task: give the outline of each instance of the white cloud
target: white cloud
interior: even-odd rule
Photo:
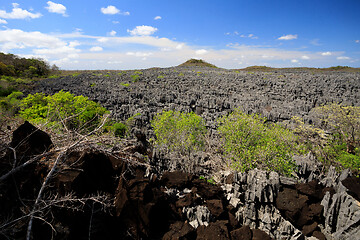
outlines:
[[[89,49],[91,50],[89,51],[94,52],[98,52],[103,51],[103,48],[98,46],[95,46]]]
[[[141,36],[148,36],[154,34],[158,29],[154,27],[150,26],[142,25],[143,26],[138,26],[132,30],[129,30],[128,28],[127,33],[128,31],[131,35],[136,36],[134,35]]]
[[[336,58],[338,59],[336,60],[349,60],[350,58],[351,57],[344,56],[340,56]]]
[[[331,56],[332,54],[332,53],[328,51],[329,52],[322,52],[321,55],[324,56]]]
[[[195,51],[196,55],[203,55],[207,53],[208,53],[208,51],[204,49],[199,49],[201,50],[197,50]]]
[[[110,32],[109,33],[110,36],[115,36],[117,32],[113,30]]]
[[[76,41],[72,41],[69,43],[69,47],[75,47],[81,45],[79,41],[75,40]]]
[[[251,34],[245,35],[244,34],[240,35],[241,38],[245,38],[258,39],[258,37],[253,34]],[[239,35],[239,33],[238,32],[234,32],[235,35]]]
[[[118,9],[114,6],[112,5],[108,5],[110,6],[105,7],[107,8],[103,7],[102,6],[101,11],[103,14],[112,15],[118,14],[125,15],[130,15],[130,13],[128,12],[123,12]]]
[[[0,24],[7,24],[8,22],[6,20],[2,19],[0,19]]]
[[[43,15],[39,13],[32,13],[26,10],[19,8],[19,4],[15,3],[12,3],[13,7],[12,12],[9,12],[9,13],[3,10],[0,10],[0,17],[7,19],[25,19],[30,18],[32,19],[39,18]]]
[[[298,60],[296,59],[292,59],[291,62],[294,63],[298,63]]]
[[[298,35],[294,35],[288,34],[290,35],[285,35],[278,38],[278,40],[293,40],[298,38]]]
[[[104,43],[108,41],[109,41],[109,39],[105,37],[102,37],[97,39],[98,42]]]
[[[184,44],[183,43],[181,44],[176,45],[176,47],[174,47],[178,50],[181,50],[183,48]]]
[[[355,43],[360,43],[360,40],[355,40]]]
[[[301,59],[305,60],[309,60],[311,58],[305,55],[304,55],[300,57],[302,58]]]
[[[47,48],[35,49],[32,51],[36,54],[51,55],[58,55],[65,54],[73,56],[76,52],[80,52],[80,50],[73,48],[75,47],[65,46],[60,46],[62,47],[54,48]],[[76,56],[78,56],[77,53]]]
[[[147,57],[152,55],[154,53],[148,52],[143,52],[137,51],[139,52],[128,52],[125,54],[129,56],[142,57]]]
[[[158,16],[154,17],[154,20],[161,20],[163,18],[161,16]]]
[[[66,7],[64,5],[57,3],[51,2],[53,1],[49,1],[47,2],[48,6],[46,7],[45,7],[49,12],[54,13],[62,14],[63,16],[67,16],[66,11]]]
[[[38,48],[56,48],[66,46],[66,42],[63,41],[56,37],[41,33],[37,31],[33,32],[25,32],[21,30],[17,29],[8,29],[0,31],[0,49],[5,50],[9,50],[19,48],[35,47]]]

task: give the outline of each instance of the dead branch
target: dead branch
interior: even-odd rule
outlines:
[[[33,209],[30,213],[30,218],[27,230],[26,239],[26,240],[30,240],[31,238],[31,234],[34,216],[35,212],[37,209],[39,203],[42,198],[43,193],[49,181],[57,170],[58,164],[61,159],[64,156],[72,149],[79,144],[85,139],[89,136],[93,134],[102,128],[106,121],[109,116],[110,115],[106,115],[101,124],[95,129],[91,132],[85,135],[84,135],[77,141],[68,147],[67,147],[65,151],[60,152],[53,165],[53,166],[47,175],[39,191],[33,207]]]

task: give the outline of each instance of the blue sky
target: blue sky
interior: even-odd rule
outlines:
[[[15,1],[1,0],[0,5],[0,51],[27,57],[39,57],[64,69],[131,69],[155,67],[168,67],[177,65],[191,58],[203,59],[220,67],[229,68],[241,68],[254,65],[263,65],[275,67],[314,67],[345,66],[360,67],[360,0],[225,0],[221,1],[215,0],[117,0],[97,1],[93,0]]]

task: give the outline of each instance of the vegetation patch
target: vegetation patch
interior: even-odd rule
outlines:
[[[200,67],[204,67],[217,68],[216,66],[205,61],[201,59],[191,59],[179,65],[179,67],[195,67],[193,66]]]
[[[254,114],[249,115],[244,113],[237,108],[234,112],[219,119],[219,127],[218,129],[222,136],[224,150],[225,154],[230,160],[230,165],[234,170],[241,171],[247,171],[251,169],[258,168],[278,172],[289,176],[295,169],[295,164],[292,159],[293,154],[298,153],[297,137],[293,132],[278,125],[274,124],[265,124],[266,119],[258,115]]]
[[[153,127],[156,138],[155,144],[157,145],[164,146],[171,151],[178,151],[183,154],[188,154],[193,151],[203,150],[205,146],[205,136],[207,132],[204,121],[201,117],[192,112],[190,113],[185,113],[169,110],[171,111],[164,111],[156,115],[154,119],[152,120],[151,125]]]
[[[85,132],[93,130],[100,122],[103,115],[108,112],[105,108],[83,96],[75,96],[68,92],[60,91],[60,92],[47,96],[42,93],[30,94],[20,102],[20,116],[24,119],[34,123],[41,124],[47,123],[54,126],[61,128],[71,129]]]

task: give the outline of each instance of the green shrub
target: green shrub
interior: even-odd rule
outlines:
[[[290,176],[295,169],[295,165],[292,159],[292,155],[297,152],[297,146],[296,142],[297,138],[293,132],[275,124],[265,124],[266,119],[255,114],[247,115],[237,108],[234,112],[219,119],[219,131],[222,136],[223,142],[223,147],[226,155],[230,158],[231,162],[230,164],[232,168],[238,171],[247,171],[254,168],[259,168],[272,171],[276,171]]]
[[[20,102],[19,97],[20,99],[23,95],[23,93],[21,92],[15,91],[0,100],[0,111],[2,114],[6,112],[8,115],[12,116],[17,112],[19,108]]]
[[[161,113],[157,114],[151,122],[151,126],[153,127],[156,138],[156,144],[167,147],[171,151],[178,151],[183,154],[188,154],[192,151],[202,150],[205,145],[205,136],[207,131],[203,120],[201,117],[192,112],[190,113],[185,113],[169,110],[171,111],[164,111]]]
[[[124,137],[127,131],[127,126],[124,124],[120,122],[113,124],[111,128],[112,131],[116,137],[122,137],[120,138]]]
[[[349,167],[356,174],[360,174],[360,150],[359,152],[360,144],[360,107],[350,106],[346,106],[335,103],[315,108],[312,112],[314,119],[314,124],[328,132],[324,142],[320,144],[315,144],[313,148],[316,155],[325,165],[335,165],[339,171]]]
[[[83,96],[75,96],[68,92],[61,91],[51,96],[46,96],[42,93],[30,94],[21,101],[20,109],[20,116],[26,120],[36,123],[43,123],[48,122],[52,125],[55,125],[61,127],[62,123],[69,129],[89,131],[94,129],[100,122],[103,115],[107,112],[105,108]]]
[[[134,83],[138,81],[140,78],[140,76],[136,74],[135,75],[131,75],[132,80]]]

